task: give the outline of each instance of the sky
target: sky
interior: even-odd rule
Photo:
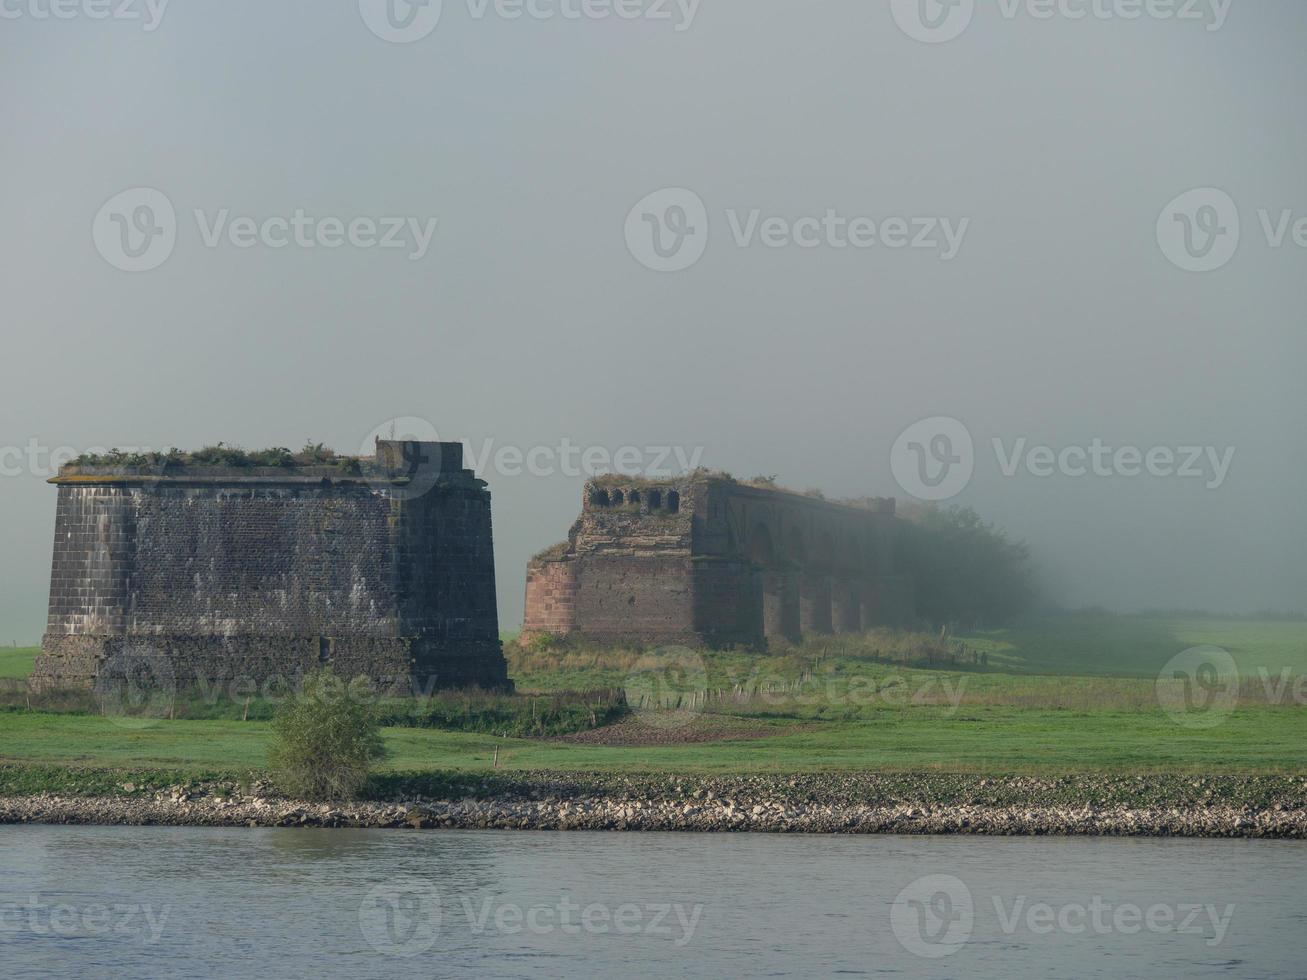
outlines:
[[[492,492],[501,626],[520,624],[527,557],[563,537],[579,510],[586,472],[614,466],[655,475],[694,463],[841,497],[878,495],[970,506],[1031,545],[1048,595],[1070,607],[1304,610],[1307,605],[1304,271],[1307,267],[1307,6],[1296,0],[891,0],[586,0],[430,0],[277,0],[0,0],[0,274],[5,372],[0,419],[0,642],[36,643],[44,626],[55,502],[50,455],[102,447],[299,446],[310,440],[354,453],[391,425],[466,442]]]

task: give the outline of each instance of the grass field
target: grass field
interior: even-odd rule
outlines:
[[[1003,708],[970,709],[953,716],[937,708],[901,708],[858,722],[832,722],[809,728],[784,720],[770,721],[777,734],[763,738],[680,745],[602,746],[414,729],[386,729],[385,739],[392,754],[385,768],[410,771],[490,769],[496,750],[501,769],[608,770],[700,772],[798,772],[839,769],[934,769],[977,772],[1178,771],[1245,772],[1307,772],[1307,742],[1301,711],[1286,708],[1237,710],[1217,729],[1199,732],[1178,727],[1162,714],[1087,713]],[[131,729],[103,717],[13,712],[0,714],[0,758],[6,761],[62,763],[94,767],[160,767],[201,771],[262,768],[270,726],[262,722],[202,721],[161,721],[149,728]]]
[[[26,678],[30,673],[36,656],[39,652],[38,648],[7,648],[0,648],[0,679],[19,679]]]
[[[1008,672],[1156,678],[1159,669],[1173,656],[1185,648],[1208,645],[1221,647],[1232,655],[1242,675],[1254,677],[1261,668],[1275,675],[1286,666],[1296,674],[1307,673],[1307,623],[1302,622],[1086,615],[1074,615],[1037,621],[1020,627],[973,634],[963,639],[991,652],[991,663]]]
[[[901,637],[835,638],[769,656],[730,651],[696,654],[707,686],[721,695],[695,702],[693,712],[722,717],[751,736],[711,742],[606,745],[405,727],[386,729],[387,769],[403,771],[486,770],[497,756],[500,769],[671,771],[690,773],[797,772],[849,769],[987,772],[1138,772],[1307,773],[1307,685],[1276,687],[1282,671],[1307,676],[1307,623],[1091,616],[1069,616],[953,639],[967,650],[962,664],[928,670],[895,661],[903,653]],[[0,712],[0,761],[122,768],[257,770],[264,766],[269,727],[265,720],[235,721],[238,715],[135,721],[88,714],[29,711],[19,706]],[[1159,705],[1155,682],[1161,666],[1186,647],[1216,644],[1232,654],[1242,676],[1237,705],[1209,728],[1180,723]],[[519,691],[543,693],[626,686],[659,660],[642,651],[564,649],[510,656]],[[0,652],[0,676],[20,677],[29,669],[34,650]]]

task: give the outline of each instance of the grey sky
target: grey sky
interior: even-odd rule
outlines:
[[[1304,249],[1291,222],[1306,216],[1307,6],[1296,0],[1234,0],[1219,26],[1207,0],[1193,8],[1206,19],[1099,16],[1133,10],[1129,0],[1101,0],[1084,19],[981,0],[964,32],[943,44],[909,38],[884,3],[704,0],[688,24],[673,2],[670,19],[507,18],[447,0],[438,26],[419,41],[389,44],[368,29],[357,2],[174,1],[151,32],[142,20],[91,19],[96,0],[72,0],[72,19],[40,18],[49,0],[5,0],[0,27],[0,138],[5,170],[0,215],[6,378],[1,446],[301,445],[309,438],[354,452],[370,430],[396,415],[428,418],[443,436],[502,446],[703,447],[703,464],[840,495],[905,495],[890,470],[891,445],[907,426],[931,415],[959,419],[975,440],[975,474],[957,497],[1034,545],[1055,595],[1067,603],[1247,610],[1306,606]],[[4,501],[0,640],[36,641],[43,627],[55,494],[24,461],[0,481]],[[491,469],[503,625],[520,623],[525,559],[563,536],[580,507],[581,477],[510,475]],[[1234,447],[1225,479],[1004,474],[990,440],[1021,440],[1051,446]],[[408,249],[205,245],[204,231],[223,209],[233,218],[395,216],[439,223],[420,260]],[[950,261],[934,248],[765,246],[737,244],[732,224],[821,216],[947,220],[966,231]],[[643,196],[668,186],[693,190],[708,209],[707,252],[683,272],[653,272],[634,259],[623,237],[628,213]],[[161,190],[177,211],[176,247],[158,269],[124,273],[97,251],[92,222],[110,197],[139,186]],[[1214,272],[1182,271],[1158,244],[1157,221],[1170,200],[1199,186],[1228,192],[1240,215],[1239,250]],[[1275,230],[1285,208],[1293,215],[1278,248],[1266,239],[1261,209]]]

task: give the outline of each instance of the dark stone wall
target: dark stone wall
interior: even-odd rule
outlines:
[[[52,481],[59,486],[48,625],[33,679],[35,685],[86,684],[111,659],[151,650],[180,685],[250,676],[257,681],[330,663],[342,675],[364,675],[388,684],[409,678],[420,686],[504,686],[508,680],[498,637],[489,494],[446,446],[412,444],[427,448],[436,468],[425,475],[386,467],[354,474],[298,468],[283,472],[189,468],[165,474],[68,468]]]
[[[745,646],[751,647],[760,645],[764,639],[762,615],[762,573],[746,560],[701,559],[692,563],[694,633],[698,640],[712,647]]]
[[[503,687],[508,681],[499,637],[490,499],[479,480],[447,486],[443,484],[419,496],[400,501],[394,514],[396,541],[393,557],[395,569],[395,597],[401,635],[414,637],[415,672],[423,677],[456,678],[455,686]]]

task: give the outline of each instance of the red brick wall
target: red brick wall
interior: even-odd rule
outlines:
[[[545,561],[531,561],[528,565],[523,639],[529,639],[531,635],[540,633],[567,634],[576,628],[577,563],[573,561]]]

